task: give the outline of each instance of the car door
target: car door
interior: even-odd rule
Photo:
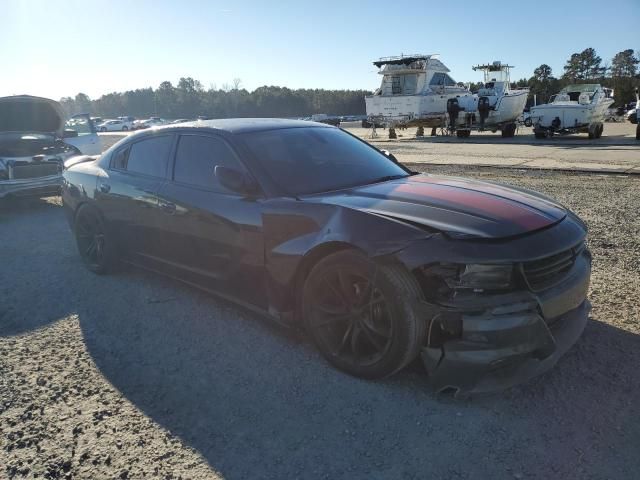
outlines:
[[[96,200],[121,248],[133,261],[153,267],[154,259],[158,254],[160,237],[165,219],[160,210],[157,194],[160,187],[167,177],[169,159],[173,146],[174,134],[147,135],[137,141],[125,144],[112,154],[109,168],[104,175],[98,178]]]
[[[205,134],[181,134],[177,142],[171,179],[161,186],[158,194],[160,208],[167,219],[167,225],[163,233],[162,256],[166,267],[183,279],[234,297],[262,308],[266,308],[266,295],[264,285],[264,254],[261,211],[262,203],[259,198],[252,198],[227,190],[217,181],[214,170],[217,165],[229,167],[246,172],[246,168],[230,144],[221,136]]]
[[[100,155],[102,152],[102,144],[100,139],[96,132],[94,125],[89,116],[85,114],[75,115],[66,122],[64,132],[64,142],[74,146],[79,149],[82,154],[89,155]]]

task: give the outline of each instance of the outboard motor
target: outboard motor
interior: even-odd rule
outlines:
[[[447,113],[449,114],[450,126],[451,130],[455,130],[458,116],[461,109],[457,98],[451,98],[447,100]]]
[[[480,128],[484,128],[484,124],[486,119],[488,118],[491,107],[489,98],[485,96],[478,98],[478,107],[477,107],[480,119]]]

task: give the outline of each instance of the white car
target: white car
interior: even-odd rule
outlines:
[[[102,132],[115,131],[127,131],[131,129],[131,126],[129,122],[125,122],[121,120],[107,120],[97,126],[98,131]]]
[[[134,129],[144,129],[156,126],[163,125],[167,124],[169,122],[159,117],[151,117],[144,120],[137,120],[134,125]]]
[[[73,116],[65,123],[63,135],[65,143],[70,144],[79,149],[82,154],[87,155],[100,155],[102,152],[102,143],[100,138],[97,134],[93,122],[87,114],[79,114]]]

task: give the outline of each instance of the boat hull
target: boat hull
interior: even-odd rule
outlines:
[[[469,92],[461,91],[450,93],[418,95],[370,96],[365,97],[366,111],[369,118],[391,127],[398,126],[412,126],[439,127],[445,125],[447,120],[447,99],[461,97],[471,97]]]
[[[596,123],[602,123],[605,118],[607,110],[613,103],[613,99],[605,99],[594,105],[585,105],[573,103],[556,103],[539,105],[531,108],[531,117],[533,124],[543,128],[552,128],[559,131],[564,130],[587,131],[589,125]]]
[[[370,119],[389,127],[402,126],[420,126],[432,128],[451,125],[450,117],[447,111],[447,101],[452,98],[457,98],[460,104],[464,109],[459,113],[455,123],[455,128],[478,129],[500,129],[503,125],[515,122],[517,118],[521,115],[527,100],[528,91],[524,90],[509,93],[496,99],[484,122],[480,122],[480,117],[477,109],[479,96],[468,92],[462,93],[415,95],[373,96],[365,97],[367,115]]]

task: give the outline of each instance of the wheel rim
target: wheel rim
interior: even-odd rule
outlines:
[[[388,303],[382,292],[375,284],[375,274],[373,279],[357,269],[344,266],[339,266],[324,272],[311,286],[311,307],[308,311],[308,325],[317,340],[322,343],[331,354],[345,362],[358,366],[367,366],[378,362],[390,348],[394,333],[392,318]]]
[[[82,215],[77,219],[76,230],[76,236],[79,250],[82,257],[87,264],[93,267],[99,267],[104,259],[105,241],[105,235],[100,221],[95,215]]]

